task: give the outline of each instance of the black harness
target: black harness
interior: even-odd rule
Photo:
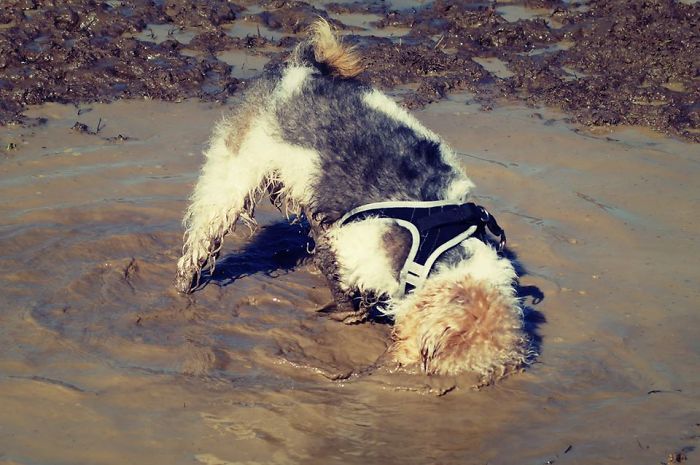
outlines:
[[[470,202],[461,204],[451,201],[397,201],[372,203],[354,209],[342,217],[339,221],[340,226],[353,222],[375,217],[393,219],[399,225],[408,229],[412,236],[412,245],[405,263],[400,273],[400,284],[405,293],[421,286],[427,278],[436,260],[445,252],[470,237],[476,237],[487,243],[488,232],[499,237],[498,252],[502,251],[506,243],[506,235],[493,216],[483,207]]]

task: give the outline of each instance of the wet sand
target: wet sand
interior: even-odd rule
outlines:
[[[510,247],[524,268],[521,285],[531,328],[540,338],[540,356],[532,367],[493,386],[473,391],[469,379],[435,378],[368,369],[389,343],[390,328],[383,324],[343,325],[317,312],[332,299],[322,277],[309,265],[292,266],[305,247],[304,236],[269,205],[257,213],[264,227],[251,239],[244,227],[227,239],[222,263],[209,286],[191,296],[179,295],[171,285],[182,236],[180,220],[200,164],[202,145],[225,106],[195,102],[126,101],[78,106],[50,104],[29,108],[28,117],[48,119],[44,126],[3,128],[2,140],[17,144],[0,157],[0,463],[189,464],[383,463],[498,464],[606,464],[667,462],[670,453],[680,453],[697,464],[700,432],[700,364],[697,215],[700,200],[698,146],[630,128],[595,134],[564,124],[565,115],[519,106],[503,106],[485,113],[464,94],[414,113],[453,145],[478,188],[478,200],[495,212],[508,233]],[[93,132],[102,119],[98,135],[71,130],[77,120]]]

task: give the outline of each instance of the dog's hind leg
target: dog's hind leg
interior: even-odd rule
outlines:
[[[239,218],[251,225],[254,221],[252,215],[258,197],[266,188],[266,182],[271,182],[274,177],[273,163],[265,153],[260,153],[247,147],[242,139],[248,130],[247,119],[239,118],[226,120],[219,124],[216,129],[210,145],[205,153],[206,160],[191,199],[191,203],[183,220],[186,230],[182,256],[177,265],[176,287],[182,292],[189,292],[196,286],[203,266],[207,264],[212,268],[221,246],[224,236],[232,230]]]

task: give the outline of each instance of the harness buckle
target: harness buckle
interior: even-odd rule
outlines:
[[[506,244],[506,237],[505,232],[502,231],[499,242],[497,251],[498,251],[499,254],[503,252],[505,248]]]
[[[499,241],[497,251],[498,253],[502,253],[505,248],[506,244],[506,235],[504,230],[498,224],[495,218],[482,206],[478,206],[481,213],[481,220],[488,229],[492,234],[499,237]]]
[[[481,213],[481,221],[485,223],[488,223],[491,218],[491,216],[489,212],[482,206],[478,206],[479,209]]]

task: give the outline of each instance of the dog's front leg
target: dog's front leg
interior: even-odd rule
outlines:
[[[336,312],[347,314],[353,313],[356,311],[352,296],[349,292],[342,289],[337,265],[335,261],[335,256],[328,242],[320,238],[315,238],[314,263],[321,273],[325,276],[336,306]]]
[[[313,260],[315,265],[325,277],[333,298],[334,303],[323,308],[320,312],[327,313],[330,318],[349,324],[359,323],[365,321],[368,313],[366,309],[356,305],[354,301],[355,293],[342,287],[336,254],[325,232],[326,228],[306,209],[305,214],[311,226],[311,233],[315,243]]]

